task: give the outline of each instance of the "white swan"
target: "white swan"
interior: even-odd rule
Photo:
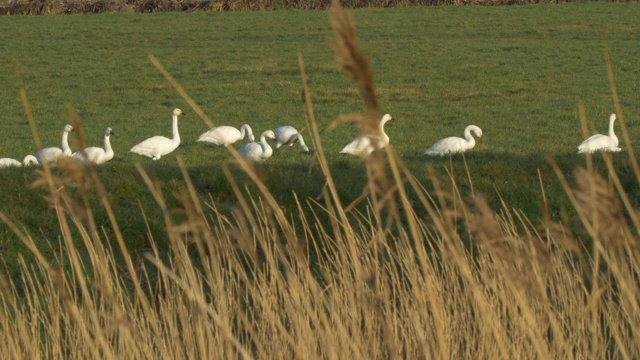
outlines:
[[[77,152],[72,155],[72,157],[83,162],[90,162],[96,164],[102,164],[110,160],[114,157],[114,153],[110,143],[110,135],[116,135],[109,126],[105,131],[104,136],[104,149],[99,147],[89,147]]]
[[[443,156],[457,153],[461,153],[473,148],[475,146],[476,142],[470,132],[474,132],[480,139],[482,136],[482,130],[478,127],[474,125],[470,125],[465,128],[464,135],[464,139],[459,137],[448,137],[438,141],[425,151],[423,155],[439,156]]]
[[[0,168],[11,167],[19,167],[23,165],[26,166],[31,165],[38,164],[38,161],[35,156],[31,155],[27,155],[24,159],[22,163],[17,160],[9,158],[4,158],[0,159]]]
[[[157,160],[161,158],[161,156],[169,154],[179,146],[180,142],[180,138],[178,130],[178,116],[186,114],[181,110],[177,108],[173,110],[172,117],[173,138],[171,139],[161,136],[155,136],[145,140],[131,148],[130,151],[138,154],[152,158],[153,160]]]
[[[295,142],[299,142],[301,147],[303,151],[308,152],[309,150],[308,146],[304,142],[304,140],[302,136],[294,127],[286,125],[277,128],[273,130],[276,138],[276,149],[284,145],[289,144],[291,147]]]
[[[70,125],[66,125],[63,130],[62,135],[62,143],[61,148],[56,147],[52,147],[44,148],[36,152],[35,156],[39,163],[46,162],[55,162],[59,158],[65,156],[71,156],[72,152],[68,144],[68,138],[69,132],[74,131],[74,127]]]
[[[388,135],[384,132],[384,126],[388,121],[395,120],[390,114],[385,114],[380,121],[380,134],[371,134],[364,136],[357,137],[347,144],[340,152],[342,154],[365,155],[371,154],[374,150],[382,148],[389,144],[390,140]]]
[[[239,130],[231,126],[219,126],[209,130],[201,135],[200,136],[197,141],[200,141],[212,143],[216,145],[221,145],[226,146],[246,137],[248,141],[254,142],[255,140],[251,127],[247,124],[243,124]]]
[[[578,153],[586,153],[584,152],[592,153],[600,151],[618,152],[622,150],[618,147],[619,141],[614,132],[614,123],[617,118],[615,112],[609,116],[609,135],[596,134],[590,137],[581,143],[578,147]]]
[[[244,145],[238,150],[240,154],[255,162],[262,162],[268,159],[272,155],[273,151],[267,141],[267,138],[273,140],[276,138],[274,133],[271,129],[261,133],[260,142],[251,142]]]

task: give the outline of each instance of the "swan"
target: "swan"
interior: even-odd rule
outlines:
[[[11,167],[19,167],[23,165],[26,166],[36,164],[38,164],[38,161],[35,156],[31,155],[27,155],[24,159],[22,163],[17,160],[9,158],[4,158],[0,159],[0,168]]]
[[[56,147],[52,147],[44,148],[36,152],[35,156],[39,163],[46,162],[55,162],[59,158],[65,156],[71,156],[72,154],[71,150],[68,144],[68,136],[70,132],[74,130],[73,126],[67,125],[63,128],[62,137],[62,144],[61,148]]]
[[[283,145],[289,144],[291,147],[295,142],[299,142],[301,147],[303,151],[308,152],[309,150],[308,146],[304,142],[304,140],[302,136],[294,127],[286,125],[277,128],[273,130],[276,138],[276,149]]]
[[[110,143],[110,135],[116,135],[109,126],[105,131],[104,136],[104,149],[99,147],[89,147],[77,152],[72,155],[72,157],[83,162],[90,162],[96,164],[102,164],[110,160],[114,157],[114,153]]]
[[[256,141],[251,128],[248,124],[243,124],[239,130],[231,126],[221,126],[211,129],[200,136],[197,141],[208,142],[213,144],[226,146],[244,138],[251,142]]]
[[[340,152],[341,154],[368,155],[377,149],[381,149],[387,145],[388,145],[390,140],[388,135],[384,132],[384,125],[389,121],[395,120],[392,116],[386,113],[381,119],[380,124],[380,132],[382,136],[380,139],[379,134],[371,134],[355,138],[344,147]],[[373,143],[372,140],[377,141],[377,145]]]
[[[261,134],[260,142],[251,142],[244,145],[238,150],[240,154],[255,162],[262,162],[268,159],[272,155],[273,151],[269,144],[268,145],[267,138],[275,141],[276,137],[273,130],[267,130]]]
[[[424,152],[424,155],[439,156],[443,156],[457,153],[461,153],[473,148],[475,146],[476,142],[474,138],[471,134],[473,131],[480,139],[482,136],[482,130],[478,127],[474,125],[468,125],[464,131],[464,139],[459,137],[448,137],[440,140],[434,144]]]
[[[578,147],[578,153],[593,153],[597,151],[603,151],[618,152],[622,150],[618,147],[619,141],[614,132],[614,123],[617,118],[615,113],[612,113],[609,118],[609,135],[597,134],[590,137],[581,143]]]
[[[161,158],[161,156],[169,154],[179,146],[180,142],[180,137],[178,131],[178,116],[186,114],[181,110],[177,108],[173,110],[172,115],[173,138],[171,139],[161,136],[155,136],[145,140],[134,146],[129,151],[152,158],[153,160],[157,160]]]

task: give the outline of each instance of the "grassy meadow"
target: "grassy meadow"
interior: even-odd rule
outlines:
[[[352,10],[361,51],[370,59],[380,111],[397,119],[386,126],[393,150],[369,161],[337,154],[359,131],[355,123],[334,124],[339,115],[366,111],[357,85],[343,73],[333,48],[335,33],[327,11],[232,12],[3,17],[0,26],[5,39],[0,46],[1,157],[22,158],[36,150],[28,119],[31,114],[43,146],[59,145],[62,126],[77,118],[84,135],[70,134],[71,147],[102,145],[104,128],[113,127],[115,158],[92,172],[71,163],[48,169],[37,167],[0,170],[0,248],[7,275],[1,278],[0,328],[15,335],[0,343],[1,352],[18,357],[245,358],[390,357],[467,358],[638,358],[637,336],[640,327],[637,282],[638,178],[622,126],[632,141],[640,130],[640,73],[638,68],[640,28],[638,4],[591,3],[513,7],[443,7]],[[229,150],[194,141],[209,128],[148,57],[153,54],[216,126],[250,124],[256,134],[286,124],[300,128],[313,153],[302,153],[297,146],[281,149],[252,171],[236,163]],[[608,115],[620,108],[616,130],[624,151],[610,156],[577,156],[577,145],[584,139],[580,108],[590,133],[606,133]],[[152,135],[171,135],[171,110],[178,106],[188,114],[180,119],[181,146],[157,162],[127,152],[135,144]],[[460,136],[469,123],[482,127],[485,136],[465,157],[427,158],[421,155],[432,143],[446,136]],[[28,115],[20,91],[28,98]],[[361,199],[364,188],[375,190]]]
[[[80,15],[55,17],[6,17],[0,26],[9,40],[2,44],[5,61],[0,66],[4,140],[0,146],[2,157],[21,158],[36,150],[18,93],[23,82],[44,147],[57,145],[70,108],[82,122],[87,145],[101,145],[104,128],[113,127],[115,158],[100,169],[107,187],[127,218],[136,218],[139,210],[129,204],[131,198],[151,199],[132,164],[139,162],[166,184],[179,177],[174,154],[183,158],[201,196],[212,196],[221,208],[236,204],[220,166],[232,158],[227,151],[194,141],[208,129],[149,61],[149,54],[155,55],[217,126],[249,123],[256,133],[285,124],[305,128],[298,55],[303,55],[318,124],[321,132],[341,114],[363,110],[357,90],[337,67],[331,45],[331,27],[325,12],[282,11],[249,13],[131,14]],[[488,195],[493,208],[500,206],[498,192],[509,205],[536,219],[542,214],[538,168],[546,184],[552,211],[556,216],[569,205],[544,157],[551,155],[569,172],[584,161],[575,151],[582,138],[577,104],[584,103],[589,123],[598,131],[605,132],[609,113],[615,111],[605,65],[604,48],[608,46],[622,108],[629,119],[627,126],[630,134],[637,132],[638,94],[636,5],[610,4],[500,8],[423,8],[355,11],[354,15],[361,41],[371,59],[381,108],[399,120],[386,126],[395,150],[426,188],[432,188],[427,178],[429,165],[446,178],[447,159],[427,159],[421,155],[430,144],[445,136],[461,136],[465,126],[472,123],[484,129],[485,137],[467,158],[476,189]],[[324,181],[311,157],[294,148],[281,151],[261,167],[270,190],[287,208],[293,205],[292,189],[302,199],[319,196]],[[359,196],[366,178],[362,160],[338,155],[339,150],[358,133],[356,127],[346,124],[321,135],[342,199],[347,204]],[[22,194],[23,205],[1,209],[32,227],[58,225],[42,218],[40,197],[25,187],[34,177],[32,169],[3,171],[4,196],[2,204],[13,204],[14,193]],[[158,164],[127,152],[134,144],[152,135],[171,135],[170,112],[176,106],[191,114],[180,121],[181,147]],[[453,171],[460,184],[469,182],[461,161],[455,160]],[[630,167],[625,154],[618,154],[615,165],[628,174]],[[78,149],[78,136],[71,134],[71,149]],[[147,237],[132,230],[130,238]],[[145,229],[132,219],[132,228]],[[460,190],[468,194],[468,184]]]

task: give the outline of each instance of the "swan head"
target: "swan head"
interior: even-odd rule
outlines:
[[[389,121],[391,121],[395,120],[390,114],[385,114],[382,118],[381,120],[381,124],[383,124]]]
[[[483,134],[482,130],[477,126],[473,125],[471,125],[467,127],[468,131],[475,133],[475,134],[478,138],[482,138]]]
[[[264,132],[263,131],[262,136],[263,136],[268,139],[275,140],[276,138],[275,134],[272,130],[268,130]]]
[[[105,131],[105,136],[115,135],[115,131],[114,133],[113,131],[109,126]]]
[[[177,108],[175,109],[174,109],[172,114],[174,115],[172,116],[186,115],[186,113],[181,110],[182,109]]]
[[[76,131],[75,130],[72,125],[67,124],[64,128],[63,131],[68,133],[72,131]]]
[[[609,118],[610,121],[615,121],[617,118],[616,114],[614,113],[612,113]]]

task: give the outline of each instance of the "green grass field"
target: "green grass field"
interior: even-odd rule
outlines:
[[[306,128],[298,54],[303,56],[319,127],[323,130],[341,114],[364,110],[356,88],[338,69],[331,46],[332,29],[326,12],[279,11],[269,12],[119,14],[25,17],[3,17],[0,72],[0,108],[2,112],[0,157],[22,158],[36,150],[18,91],[23,82],[44,147],[59,145],[61,128],[68,123],[69,106],[81,119],[88,145],[101,146],[104,128],[113,127],[115,158],[98,169],[130,246],[134,249],[147,247],[147,230],[140,211],[143,207],[151,228],[164,226],[162,216],[134,165],[138,162],[163,185],[169,197],[182,179],[175,156],[183,157],[199,194],[223,212],[238,206],[220,166],[232,158],[225,149],[194,141],[207,127],[149,60],[150,53],[157,58],[217,125],[251,124],[255,133],[286,124]],[[385,127],[395,151],[426,189],[433,188],[427,173],[430,166],[445,181],[450,159],[430,159],[421,155],[430,144],[445,136],[461,136],[465,126],[473,123],[483,128],[484,138],[466,157],[475,192],[484,193],[495,210],[500,207],[500,198],[535,221],[541,216],[542,200],[538,170],[555,220],[572,213],[569,202],[544,156],[551,155],[571,179],[572,169],[584,165],[584,157],[576,154],[577,145],[583,140],[577,105],[584,102],[588,121],[599,132],[606,132],[608,115],[615,110],[605,62],[605,46],[609,51],[617,89],[631,140],[640,132],[640,73],[638,68],[640,28],[637,4],[588,3],[557,6],[489,7],[442,7],[353,11],[361,43],[372,61],[381,109],[398,119]],[[0,211],[26,227],[35,236],[55,243],[59,235],[58,221],[43,197],[47,191],[30,187],[38,169],[4,169],[0,174]],[[280,150],[259,169],[270,190],[288,211],[295,211],[293,191],[301,200],[320,196],[324,180],[313,157],[294,148]],[[359,197],[366,179],[363,162],[358,158],[338,155],[339,150],[358,133],[355,125],[346,124],[320,135],[344,204]],[[152,135],[171,135],[170,112],[177,106],[189,113],[180,120],[181,147],[157,162],[127,152],[131,146]],[[7,227],[0,225],[1,250],[8,264],[21,251]],[[624,183],[634,185],[627,153],[615,153],[614,162]],[[463,194],[471,193],[461,157],[453,158],[453,173]],[[640,194],[632,186],[628,193],[637,204]],[[77,135],[71,134],[71,149],[78,150]],[[597,169],[606,172],[600,156],[595,156]],[[107,223],[106,215],[98,213],[97,218]],[[621,139],[620,122],[615,126]]]

